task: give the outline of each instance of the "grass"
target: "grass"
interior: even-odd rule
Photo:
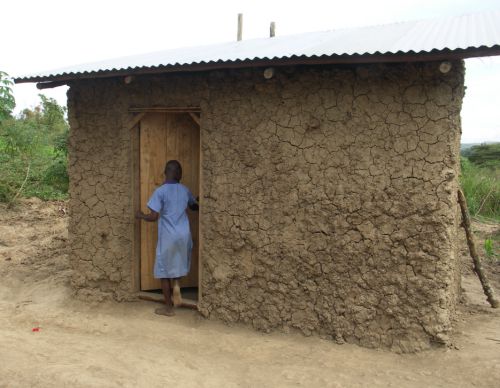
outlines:
[[[483,245],[484,253],[486,259],[492,262],[500,262],[500,227],[497,230],[490,234],[486,236]]]
[[[480,219],[500,222],[500,167],[480,167],[471,162],[466,158],[462,158],[461,163],[461,172],[460,182],[465,196],[467,200],[467,204],[470,212],[473,217]]]
[[[460,181],[462,189],[466,198],[469,210],[472,217],[484,225],[498,226],[500,222],[500,144],[496,144],[480,145],[472,147],[463,152],[461,160],[461,174]],[[475,233],[482,245],[477,248],[482,250],[486,259],[492,262],[498,262],[500,259],[500,227],[493,227],[489,233]],[[463,156],[468,154],[468,158]]]

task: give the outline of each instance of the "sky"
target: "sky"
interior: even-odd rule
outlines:
[[[326,0],[201,0],[197,1],[139,0],[7,0],[0,3],[0,69],[12,75],[23,75],[87,62],[184,46],[194,46],[236,40],[237,13],[244,13],[243,39],[269,36],[269,22],[276,21],[276,35],[285,35],[304,32],[380,24],[447,16],[500,9],[500,0],[352,0],[348,1]],[[500,56],[466,60],[466,93],[462,111],[463,143],[500,141],[500,111],[499,107],[500,73]],[[16,111],[37,105],[39,92],[55,98],[62,104],[66,104],[66,87],[38,91],[33,83],[13,86],[17,104]]]

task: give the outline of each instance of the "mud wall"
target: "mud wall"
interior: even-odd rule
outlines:
[[[423,349],[434,343],[446,342],[458,295],[459,277],[456,249],[457,214],[456,199],[461,102],[463,95],[463,64],[455,61],[449,74],[440,74],[437,63],[300,68],[277,68],[275,78],[265,81],[260,70],[216,71],[194,75],[173,75],[139,78],[128,86],[121,80],[79,81],[69,91],[71,203],[72,217],[70,231],[75,273],[73,283],[79,296],[129,299],[133,291],[132,272],[133,207],[131,173],[131,137],[126,125],[130,117],[126,110],[133,105],[199,105],[202,109],[202,300],[199,308],[205,316],[231,322],[242,322],[262,330],[294,330],[372,347],[388,347],[402,352]]]
[[[130,122],[133,117],[128,111],[131,106],[199,106],[201,99],[208,94],[205,77],[179,75],[159,78],[150,77],[137,80],[128,86],[124,83],[123,78],[82,81],[72,84],[68,92],[68,117],[71,129],[69,142],[70,208],[69,236],[72,253],[71,261],[74,269],[72,283],[78,296],[93,300],[113,299],[121,301],[135,299],[137,283],[134,279],[134,269],[137,265],[134,253],[134,176],[133,171],[134,155],[133,132],[130,128]]]

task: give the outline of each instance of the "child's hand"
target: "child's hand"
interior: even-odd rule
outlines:
[[[137,211],[136,213],[136,217],[137,219],[141,219],[148,222],[155,222],[157,221],[159,217],[159,213],[152,211],[148,214],[143,213],[142,211]]]

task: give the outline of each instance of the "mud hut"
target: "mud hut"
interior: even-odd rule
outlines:
[[[458,186],[461,102],[464,95],[464,58],[500,54],[500,12],[445,19],[242,41],[203,47],[178,49],[79,66],[17,78],[15,83],[38,82],[39,89],[69,84],[68,109],[71,129],[69,150],[71,260],[74,271],[72,282],[77,296],[95,299],[130,300],[159,287],[150,270],[154,259],[155,227],[134,220],[134,212],[144,206],[153,189],[162,183],[162,170],[166,159],[180,159],[185,171],[183,182],[201,199],[200,215],[190,214],[195,246],[192,271],[183,284],[186,292],[195,291],[199,311],[206,317],[248,324],[260,330],[294,330],[372,347],[386,347],[404,351],[422,349],[447,340],[460,291],[460,274],[456,240],[459,221],[456,196]]]

